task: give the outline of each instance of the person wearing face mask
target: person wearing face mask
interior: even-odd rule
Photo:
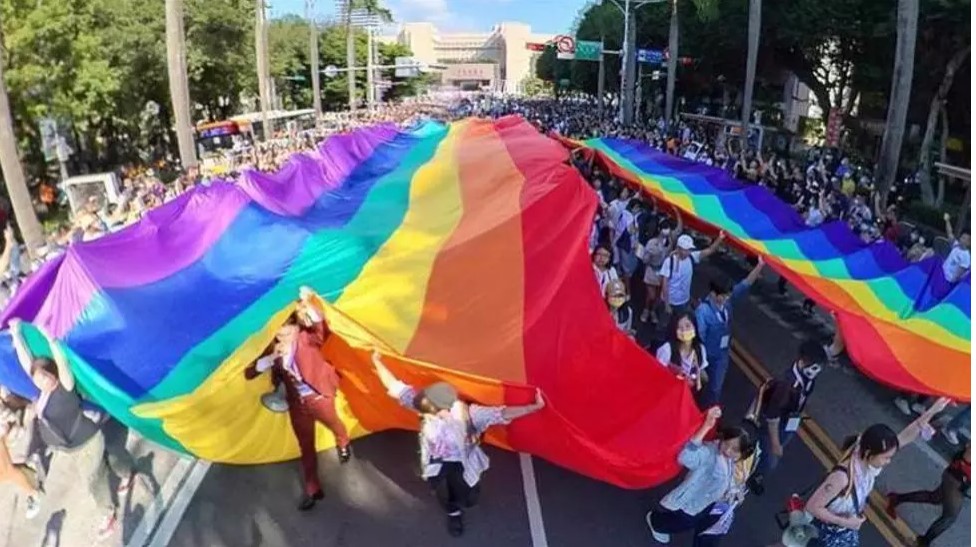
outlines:
[[[697,334],[693,315],[684,313],[673,317],[668,330],[668,340],[657,349],[656,357],[661,364],[667,367],[676,375],[687,382],[697,397],[701,395],[702,388],[708,378],[706,369],[709,365],[706,350]]]
[[[926,429],[931,430],[929,423],[934,416],[943,410],[948,403],[948,399],[942,398],[898,434],[885,424],[876,424],[869,427],[860,435],[845,442],[848,449],[839,464],[835,466],[806,502],[805,510],[814,518],[813,523],[819,535],[808,545],[812,547],[857,547],[859,543],[859,531],[865,520],[864,515],[868,497],[873,489],[877,478],[900,448],[910,444]]]
[[[606,295],[605,295],[608,307],[616,325],[620,330],[632,338],[636,335],[636,331],[633,326],[633,310],[628,301],[629,297],[627,293],[625,284],[622,281],[618,280],[612,282],[608,285]]]
[[[761,485],[765,477],[775,469],[784,453],[785,446],[794,438],[799,427],[804,409],[814,391],[817,378],[827,360],[827,356],[823,346],[815,341],[807,340],[800,345],[797,357],[793,365],[782,378],[770,380],[760,390],[760,459],[754,481]]]
[[[717,424],[723,412],[716,406],[707,411],[704,421],[679,454],[678,461],[688,471],[681,483],[661,500],[661,511],[650,510],[644,518],[656,542],[666,544],[670,542],[672,534],[694,530],[693,547],[716,547],[731,523],[732,510],[742,501],[744,490],[738,486],[744,481],[736,481],[736,464],[751,456],[756,446],[747,429],[739,427],[719,428],[716,439],[707,442],[703,439]]]
[[[711,282],[709,294],[699,305],[695,311],[698,336],[707,352],[710,364],[708,385],[703,395],[705,407],[718,404],[726,372],[728,368],[731,336],[731,318],[734,304],[748,293],[749,289],[759,276],[764,266],[764,260],[760,255],[755,266],[744,279],[733,286],[727,279],[718,279]]]
[[[335,402],[339,380],[335,368],[322,356],[321,349],[329,335],[322,310],[313,301],[314,292],[309,287],[302,287],[295,312],[277,331],[274,352],[259,359],[245,370],[245,378],[249,380],[271,369],[284,383],[290,421],[300,449],[304,492],[298,506],[299,511],[310,510],[324,495],[318,475],[315,441],[315,423],[321,423],[335,435],[339,462],[345,464],[351,457],[348,433],[336,411]]]
[[[419,390],[398,380],[384,364],[378,351],[374,350],[372,360],[377,374],[388,394],[406,408],[418,412],[421,418],[419,435],[421,475],[430,485],[447,515],[447,526],[449,534],[456,537],[464,533],[463,510],[476,504],[481,475],[488,469],[488,457],[480,446],[482,436],[489,427],[496,425],[507,425],[513,420],[537,412],[546,406],[540,390],[536,390],[535,403],[521,406],[486,406],[461,402],[456,389],[446,382],[437,382]]]

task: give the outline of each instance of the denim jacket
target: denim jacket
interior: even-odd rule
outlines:
[[[725,348],[721,347],[722,338],[726,336],[731,337],[731,321],[733,305],[748,292],[750,285],[744,281],[739,281],[734,287],[731,294],[724,307],[724,311],[727,316],[724,321],[715,307],[711,300],[706,298],[698,306],[695,312],[698,334],[712,362],[716,363],[726,361],[729,353],[728,340]]]
[[[701,444],[689,441],[679,454],[678,460],[681,465],[689,470],[682,482],[662,499],[661,504],[664,508],[673,511],[681,511],[689,515],[697,515],[722,498],[729,490],[733,477],[733,468],[730,462],[720,454],[717,441],[709,442]]]

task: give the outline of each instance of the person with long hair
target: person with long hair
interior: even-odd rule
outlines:
[[[748,429],[741,427],[720,427],[715,439],[705,442],[705,437],[717,424],[723,412],[716,405],[707,411],[703,423],[679,453],[678,462],[688,471],[681,483],[665,496],[660,503],[662,510],[648,512],[645,517],[646,523],[656,541],[663,544],[670,543],[671,534],[694,530],[693,547],[716,547],[731,525],[732,511],[744,498],[746,477],[738,476],[737,470],[741,462],[751,457],[755,449],[755,439]]]
[[[667,333],[667,341],[659,347],[656,353],[656,357],[661,364],[667,367],[680,378],[686,381],[696,394],[701,391],[707,379],[707,374],[705,370],[708,366],[707,354],[704,346],[698,336],[694,317],[687,311],[672,317]]]
[[[612,248],[602,243],[596,246],[591,254],[595,278],[599,287],[601,295],[605,295],[608,286],[611,282],[619,280],[617,272],[612,265],[613,255]]]
[[[482,434],[491,426],[505,424],[538,411],[546,406],[541,392],[537,390],[534,404],[518,406],[486,406],[462,401],[454,387],[445,382],[437,382],[419,390],[400,381],[385,366],[378,351],[374,350],[372,360],[377,374],[388,394],[399,402],[401,406],[419,412],[421,419],[419,439],[421,475],[430,485],[447,515],[447,526],[449,534],[456,537],[464,533],[463,510],[476,504],[481,475],[488,467],[488,457],[480,446]]]
[[[864,514],[869,494],[873,490],[876,479],[893,458],[899,449],[913,442],[923,430],[932,427],[928,424],[934,416],[943,410],[948,403],[948,399],[944,398],[938,400],[925,412],[898,434],[885,424],[872,425],[859,435],[845,442],[847,452],[839,464],[835,466],[806,502],[806,510],[812,516],[819,535],[810,545],[814,547],[857,547],[859,543],[859,531],[865,520]]]
[[[963,450],[957,452],[943,472],[938,486],[930,491],[917,491],[905,493],[890,493],[887,498],[888,502],[887,512],[892,519],[897,518],[896,509],[902,503],[919,503],[940,506],[942,511],[940,517],[933,522],[923,535],[919,536],[916,547],[928,547],[940,536],[954,524],[962,510],[965,497],[969,496],[971,481],[971,443],[967,442]]]
[[[121,496],[129,492],[137,475],[134,459],[122,443],[106,443],[102,429],[104,415],[97,411],[85,409],[79,396],[74,390],[75,383],[65,356],[56,342],[50,335],[42,331],[50,346],[53,358],[31,356],[21,333],[21,322],[15,319],[9,324],[14,347],[19,360],[40,392],[40,396],[34,404],[37,425],[41,438],[49,448],[72,459],[80,476],[87,484],[90,493],[98,506],[105,512],[97,530],[98,540],[105,540],[118,528],[118,507],[113,498],[109,478],[110,470],[116,472],[121,480],[116,492]]]
[[[16,462],[17,458],[11,454],[12,445],[30,444],[29,431],[31,417],[28,417],[30,402],[10,392],[4,387],[0,385],[0,483],[13,483],[25,497],[25,516],[29,519],[35,518],[40,509],[41,491],[38,482],[37,472],[23,462]]]

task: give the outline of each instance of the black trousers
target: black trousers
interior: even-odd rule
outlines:
[[[428,482],[435,493],[436,497],[447,514],[451,515],[460,513],[463,508],[470,508],[476,504],[480,493],[480,484],[471,487],[465,481],[463,475],[463,465],[458,462],[446,462],[441,465],[440,473],[436,476],[429,478]]]
[[[710,514],[711,506],[696,515],[690,515],[682,511],[670,511],[663,509],[652,512],[651,522],[655,531],[667,534],[675,534],[690,530],[694,530],[694,539],[691,547],[717,547],[723,535],[701,535],[701,533],[716,523],[721,516]]]
[[[929,528],[924,535],[919,538],[921,545],[929,545],[944,532],[953,525],[961,511],[964,500],[961,482],[947,471],[942,474],[942,481],[936,489],[929,491],[918,491],[902,494],[895,494],[893,497],[896,504],[907,503],[921,503],[942,506],[942,514]]]

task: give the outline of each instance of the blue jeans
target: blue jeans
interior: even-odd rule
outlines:
[[[729,357],[728,350],[721,350],[721,352],[714,361],[711,352],[707,356],[709,364],[706,370],[708,377],[708,382],[703,388],[705,392],[702,398],[703,408],[708,408],[714,405],[719,404],[721,395],[722,389],[729,366]]]
[[[966,405],[965,407],[960,409],[951,419],[946,425],[944,429],[957,433],[964,428],[969,429],[971,421],[971,405]]]
[[[761,452],[760,457],[760,461],[757,467],[757,473],[765,476],[775,470],[779,463],[780,457],[772,453],[771,448],[771,442],[768,427],[765,423],[761,425],[761,430],[759,444]],[[787,445],[795,436],[795,432],[789,432],[785,431],[787,420],[780,419],[779,432],[780,445],[785,449]]]

